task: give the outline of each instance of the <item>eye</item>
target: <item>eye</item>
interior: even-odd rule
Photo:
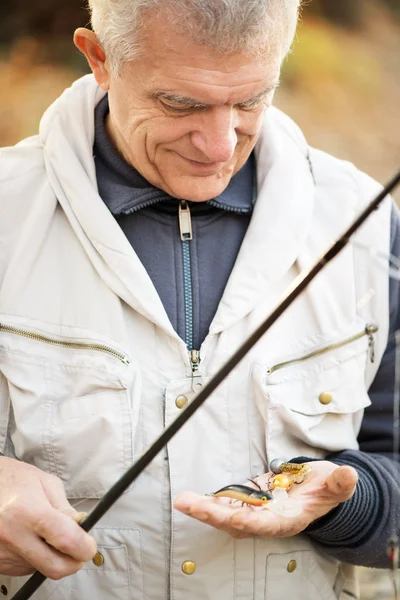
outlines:
[[[242,104],[238,104],[237,107],[241,110],[248,112],[254,112],[258,110],[260,108],[266,105],[265,101],[257,101],[252,103],[246,104],[247,103]]]
[[[268,498],[265,496],[264,496],[261,498],[262,502],[267,502]]]
[[[162,106],[168,111],[171,112],[178,114],[181,113],[187,113],[190,109],[191,111],[192,107],[188,105],[172,105],[168,104],[164,101],[161,101]]]

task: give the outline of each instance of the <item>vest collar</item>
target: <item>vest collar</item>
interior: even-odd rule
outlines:
[[[170,322],[160,299],[148,274],[115,220],[99,197],[92,151],[94,140],[94,110],[104,95],[90,75],[76,82],[49,110],[42,119],[40,136],[44,149],[46,171],[52,189],[99,275],[108,287],[134,309],[160,327],[173,338],[179,339]],[[231,276],[210,329],[212,335],[233,325],[252,311],[266,296],[271,286],[283,278],[303,249],[311,228],[315,197],[315,186],[310,168],[307,144],[295,124],[276,109],[270,109],[266,115],[264,126],[256,150],[258,197],[253,216]]]

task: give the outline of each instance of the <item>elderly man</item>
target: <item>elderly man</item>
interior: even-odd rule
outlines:
[[[396,241],[397,215],[388,200],[362,230],[356,247],[349,247],[306,291],[126,493],[89,536],[76,525],[79,520],[176,416],[268,313],[301,270],[309,266],[380,188],[356,168],[310,148],[292,121],[271,106],[282,62],[293,40],[300,2],[293,0],[91,0],[93,31],[78,29],[74,43],[86,56],[94,74],[79,81],[44,114],[38,135],[0,154],[0,545],[0,590],[11,597],[35,568],[50,578],[34,598],[143,600],[324,599],[358,597],[352,568],[345,563],[387,566],[386,545],[392,526],[390,507],[399,497],[393,462],[383,454],[391,448],[388,421],[379,429],[373,415],[389,413],[392,354],[388,340],[397,323],[391,317],[387,267],[375,268],[360,247],[376,239],[376,249],[387,254]],[[305,482],[288,492],[302,510],[296,517],[227,503],[204,494],[256,477],[265,490],[270,460],[281,456],[314,461]],[[372,398],[372,417],[362,417]]]

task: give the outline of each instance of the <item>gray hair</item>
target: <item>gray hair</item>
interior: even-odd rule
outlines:
[[[92,26],[107,56],[112,70],[119,74],[122,63],[133,61],[140,56],[143,46],[141,31],[146,14],[155,14],[163,8],[163,17],[167,14],[168,22],[177,32],[189,34],[193,42],[210,47],[222,53],[227,52],[244,51],[250,54],[258,54],[268,49],[277,47],[282,50],[282,60],[291,47],[295,33],[301,0],[89,0]]]

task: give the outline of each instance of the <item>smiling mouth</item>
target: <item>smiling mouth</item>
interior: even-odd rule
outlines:
[[[220,171],[225,163],[219,162],[209,163],[201,162],[189,159],[179,154],[177,155],[182,159],[188,164],[192,166],[199,171],[212,173],[215,172]]]

